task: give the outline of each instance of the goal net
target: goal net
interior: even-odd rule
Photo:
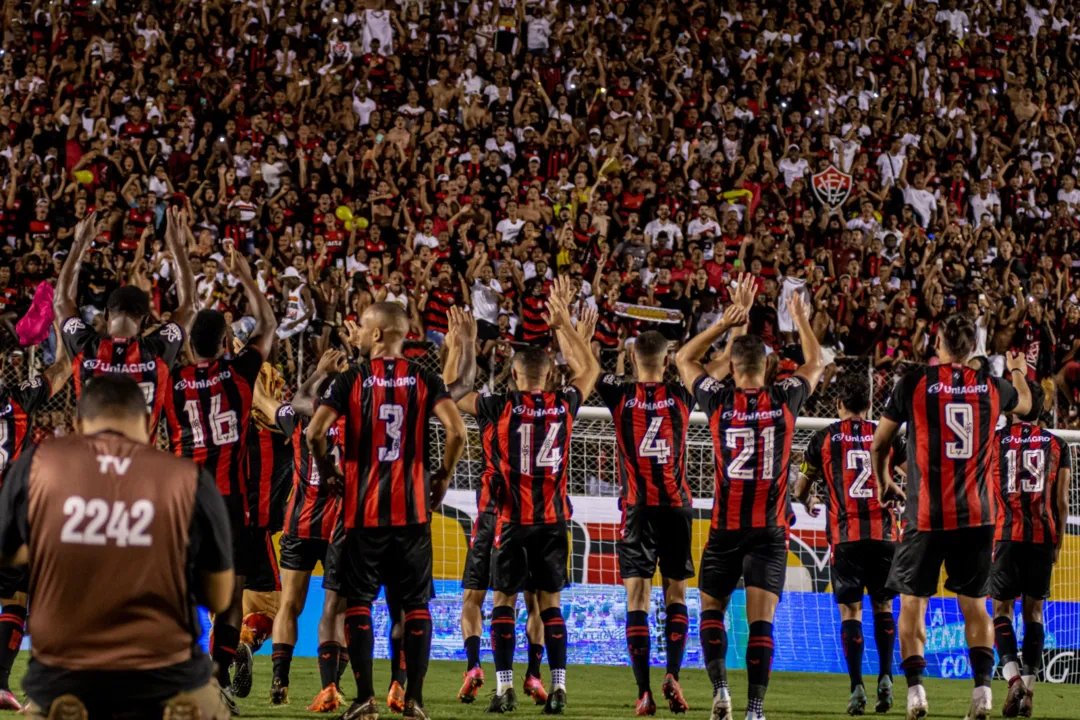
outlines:
[[[569,637],[569,661],[574,664],[625,664],[625,594],[619,578],[616,551],[620,520],[615,436],[608,411],[586,406],[575,421],[569,456],[569,488],[573,509],[570,572],[571,586],[564,592],[562,604]],[[830,585],[830,550],[826,539],[824,513],[816,519],[795,504],[796,520],[791,535],[785,592],[776,615],[774,670],[847,672],[839,632],[840,617]],[[459,626],[462,571],[476,507],[476,493],[483,464],[477,427],[470,422],[467,448],[442,509],[433,522],[434,572],[437,596],[431,607],[435,625],[433,658],[465,660]],[[1046,681],[1080,683],[1080,478],[1073,476],[1067,538],[1053,578],[1052,597],[1045,610],[1046,648],[1044,662]],[[962,616],[954,596],[941,587],[929,604],[926,653],[928,675],[947,678],[970,677]],[[696,566],[709,531],[715,456],[704,415],[694,413],[688,439],[688,479],[694,498],[693,554]],[[744,591],[740,588],[733,596],[726,618],[729,639],[728,668],[743,668],[747,631]],[[665,657],[662,593],[657,576],[654,581],[651,623],[654,664],[663,664]],[[685,666],[703,667],[698,636],[699,598],[694,578],[688,596],[690,626]],[[797,467],[811,433],[831,423],[829,419],[799,419],[793,445],[792,466]],[[382,606],[375,609],[379,653],[385,658],[388,619]],[[1080,469],[1080,432],[1057,432],[1068,441],[1074,468]],[[865,656],[866,672],[876,673],[878,660],[873,642],[868,641]],[[484,655],[490,660],[488,629],[491,607],[490,594],[485,607]],[[872,639],[870,603],[864,601],[864,623]],[[435,424],[436,448],[441,449],[442,427]],[[520,657],[524,657],[526,637],[519,631]],[[1023,629],[1017,608],[1017,634],[1022,637]],[[898,669],[900,660],[897,646],[894,667]],[[524,621],[523,603],[517,607]]]

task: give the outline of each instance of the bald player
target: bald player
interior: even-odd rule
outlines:
[[[344,720],[375,720],[378,716],[372,673],[374,642],[371,607],[382,586],[397,600],[404,612],[403,642],[406,666],[405,718],[426,719],[422,691],[430,654],[432,623],[428,606],[432,584],[431,514],[441,503],[465,444],[465,425],[441,378],[402,357],[402,346],[410,324],[405,309],[393,303],[379,302],[363,312],[356,345],[368,361],[339,374],[328,389],[307,430],[307,442],[322,480],[333,485],[344,482],[342,520],[346,533],[335,575],[347,605],[345,624],[350,659],[357,685],[357,697],[343,716]],[[440,470],[433,474],[428,470],[431,453],[429,421],[436,416],[446,429]],[[328,449],[327,432],[340,417],[344,418],[345,448],[344,473],[338,469]]]
[[[28,564],[34,611],[29,620],[34,646],[23,686],[30,700],[27,711],[32,717],[72,718],[158,715],[225,720],[229,715],[212,680],[210,660],[199,650],[197,604],[219,612],[229,607],[234,579],[227,514],[213,480],[190,461],[151,448],[150,419],[143,394],[134,380],[121,376],[101,376],[88,382],[79,401],[74,434],[28,448],[11,468],[0,494],[0,562]],[[93,587],[93,602],[87,602],[87,587]]]
[[[144,335],[150,300],[146,292],[131,284],[116,288],[107,299],[106,334],[99,334],[80,316],[78,305],[79,274],[83,262],[89,254],[97,229],[95,213],[90,213],[77,226],[73,245],[58,277],[53,305],[63,344],[73,364],[76,398],[80,397],[84,384],[92,377],[107,374],[121,374],[133,378],[142,390],[151,416],[153,434],[164,405],[168,386],[167,379],[195,319],[195,299],[194,280],[182,235],[186,228],[186,215],[169,208],[166,242],[173,259],[178,306],[171,312],[170,321]]]

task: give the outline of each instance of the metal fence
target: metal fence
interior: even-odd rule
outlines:
[[[872,390],[871,419],[878,417],[899,378],[914,365],[910,364],[897,364],[884,369],[874,369],[872,357],[838,357],[827,369],[822,382],[801,414],[805,417],[827,418],[837,416],[838,380],[850,372],[864,374]],[[293,341],[288,347],[291,355],[286,356],[286,346],[280,345],[272,362],[285,378],[288,397],[313,370],[317,362],[316,336],[308,336],[300,342]],[[74,411],[74,387],[70,384],[50,400],[45,409],[34,416],[35,435],[40,436],[70,429]],[[17,384],[41,374],[43,367],[40,348],[25,348],[1,354],[0,381],[7,385]],[[508,365],[509,356],[494,355],[478,358],[477,386],[489,392],[501,392],[507,389],[509,381]],[[438,348],[426,341],[406,343],[406,354],[431,372],[441,373],[441,356]],[[1043,382],[1048,404],[1044,405],[1043,422],[1048,427],[1080,428],[1080,418],[1072,418],[1066,414],[1059,417],[1052,380]],[[603,351],[600,359],[603,372],[616,372],[618,352]],[[668,368],[668,380],[678,381],[673,361]],[[600,398],[595,394],[586,401],[586,405],[601,406]],[[558,365],[560,374],[569,372],[565,365]]]

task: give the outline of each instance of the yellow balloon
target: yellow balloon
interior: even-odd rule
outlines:
[[[369,225],[369,221],[365,218],[361,217],[356,219],[355,223],[358,228],[362,230],[366,229]]]
[[[342,205],[336,209],[335,214],[338,219],[342,221],[347,221],[352,219],[353,217],[351,210],[346,206]]]
[[[347,232],[351,232],[354,228],[354,224],[353,220],[344,220],[344,227]]]
[[[82,184],[89,184],[93,182],[94,178],[92,173],[88,170],[80,170],[73,173],[75,180]]]

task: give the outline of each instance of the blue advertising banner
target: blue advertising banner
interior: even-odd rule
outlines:
[[[783,671],[845,673],[846,666],[839,634],[839,612],[832,594],[821,592],[786,592],[774,622],[776,646],[773,669]],[[571,664],[625,665],[625,593],[620,586],[584,584],[568,588],[563,594],[563,611],[569,636],[568,659]],[[943,678],[971,678],[962,617],[955,598],[931,597],[927,619],[927,675]],[[1080,683],[1080,602],[1048,602],[1044,612],[1046,681]],[[434,627],[432,659],[465,661],[459,626],[461,601],[460,582],[436,580],[436,597],[430,606]],[[318,643],[317,628],[323,602],[322,577],[313,577],[304,613],[300,616],[296,656],[316,656]],[[746,668],[743,654],[748,633],[745,617],[745,593],[741,590],[734,593],[725,619],[729,640],[727,666],[734,669]],[[690,623],[685,662],[686,667],[703,667],[699,637],[699,591],[689,589],[687,601]],[[653,634],[653,663],[661,666],[665,663],[663,592],[655,588],[650,626]],[[385,605],[380,599],[373,608],[377,658],[387,658],[390,621]],[[865,672],[875,675],[878,667],[877,650],[872,640],[872,613],[866,601],[863,620],[866,632]],[[519,600],[518,658],[524,658],[528,644],[524,631],[525,610]],[[481,637],[484,661],[491,661],[487,621],[491,611],[490,595],[485,605],[485,634]],[[897,669],[901,660],[897,642],[893,665]],[[1017,619],[1017,636],[1022,640],[1024,623]],[[261,652],[269,655],[269,644]],[[204,614],[204,627],[210,625]],[[896,600],[894,614],[900,609]]]

